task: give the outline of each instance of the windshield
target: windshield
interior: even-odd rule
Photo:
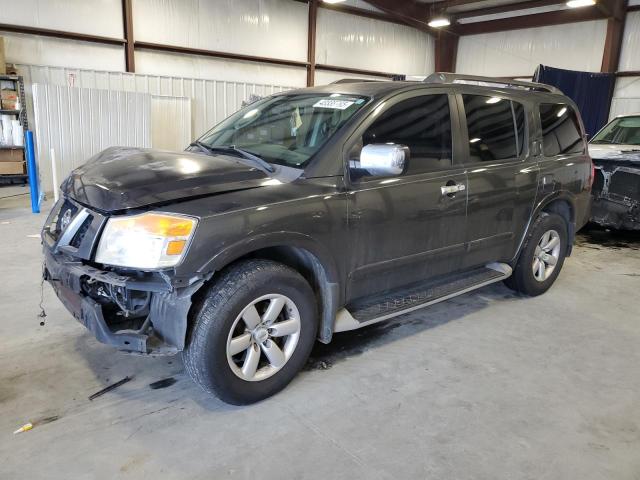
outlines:
[[[248,106],[223,121],[200,138],[199,142],[210,147],[232,146],[259,157],[268,162],[302,169],[314,154],[367,102],[367,97],[350,95],[313,93],[311,94],[281,95],[264,99]]]
[[[640,116],[634,116],[632,117],[624,117],[615,119],[606,126],[597,134],[594,137],[590,143],[595,144],[613,144],[640,145]]]

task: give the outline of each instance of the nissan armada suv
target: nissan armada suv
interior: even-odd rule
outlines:
[[[436,73],[423,82],[340,82],[327,86],[288,91],[259,100],[227,118],[181,152],[133,148],[108,148],[74,171],[62,184],[63,197],[53,208],[42,231],[45,261],[44,275],[68,310],[101,341],[125,351],[151,355],[182,353],[187,372],[202,388],[235,405],[261,400],[284,388],[304,365],[315,341],[330,342],[334,333],[361,328],[500,281],[526,295],[540,295],[552,285],[571,250],[575,232],[588,221],[593,170],[576,104],[555,88],[541,84]]]

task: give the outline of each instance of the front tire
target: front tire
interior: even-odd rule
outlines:
[[[315,297],[310,286],[298,272],[282,264],[267,260],[246,260],[233,265],[222,272],[210,287],[202,303],[196,307],[194,321],[187,347],[183,353],[185,368],[195,382],[208,392],[216,395],[225,402],[237,405],[250,404],[269,397],[284,388],[304,365],[312,349],[317,331],[317,315]]]
[[[562,267],[568,248],[568,231],[565,219],[559,215],[544,212],[535,221],[526,240],[511,277],[504,282],[509,288],[529,296],[537,296],[547,291],[555,281]]]

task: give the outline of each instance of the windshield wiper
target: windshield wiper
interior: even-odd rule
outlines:
[[[196,146],[206,153],[234,153],[239,156],[256,164],[262,169],[271,173],[275,171],[273,166],[258,156],[250,152],[238,148],[234,145],[224,146],[212,146],[199,141],[195,141],[189,145],[192,146]]]

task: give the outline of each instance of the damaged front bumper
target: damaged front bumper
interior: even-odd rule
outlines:
[[[640,230],[640,168],[616,165],[597,165],[595,170],[596,176],[592,192],[592,204],[590,221],[607,228],[627,230]]]
[[[203,279],[194,278],[189,281],[174,282],[168,274],[162,272],[112,271],[94,268],[87,259],[105,220],[99,213],[83,214],[81,209],[74,212],[73,219],[79,219],[74,225],[73,221],[56,238],[46,226],[55,222],[55,215],[66,208],[56,205],[42,233],[44,252],[44,262],[43,277],[49,282],[64,305],[78,321],[91,331],[98,341],[132,353],[159,355],[174,354],[184,349],[188,318],[192,296],[204,283]],[[74,234],[64,235],[73,228],[84,235]]]

